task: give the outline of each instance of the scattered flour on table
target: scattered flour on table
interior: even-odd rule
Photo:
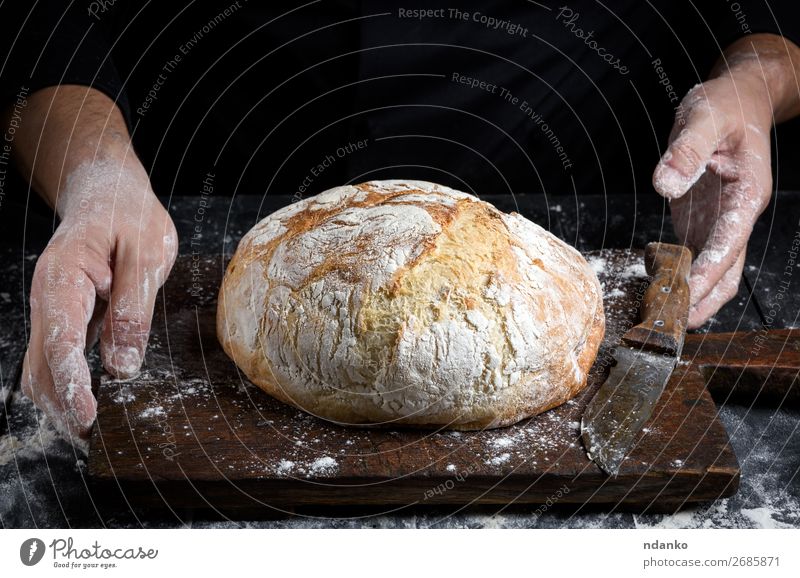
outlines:
[[[736,508],[731,506],[731,498],[724,498],[716,501],[705,507],[696,507],[683,510],[674,514],[661,516],[654,515],[646,516],[633,515],[635,528],[680,529],[729,528],[772,528],[789,527],[771,519],[774,512],[766,508],[759,508],[750,510],[742,509],[736,512]]]
[[[499,448],[511,446],[514,442],[512,438],[506,437],[497,438],[492,441],[492,445]]]
[[[116,395],[113,399],[114,403],[122,404],[126,404],[133,403],[136,398],[132,392],[128,391],[122,391]]]
[[[626,289],[631,286],[631,282],[637,279],[644,279],[648,277],[640,256],[632,252],[625,258],[611,258],[609,250],[602,250],[586,256],[588,264],[599,278],[607,306],[609,300],[616,300],[624,298],[627,294]]]
[[[15,459],[24,458],[29,459],[36,458],[48,452],[59,439],[59,435],[43,413],[39,418],[37,427],[27,432],[21,437],[11,434],[0,435],[0,467],[16,461]]]
[[[309,468],[312,474],[329,474],[334,472],[338,467],[338,462],[333,458],[329,456],[325,456],[319,458],[312,463]]]
[[[599,276],[605,272],[607,267],[607,262],[603,257],[597,256],[590,256],[587,260],[594,273]]]
[[[495,456],[487,461],[486,462],[487,465],[491,465],[495,466],[504,464],[506,462],[511,458],[511,454],[506,452]]]
[[[149,407],[142,411],[139,415],[140,418],[149,418],[158,416],[162,416],[166,415],[165,411],[163,406],[156,406],[154,407]]]
[[[288,476],[303,475],[308,477],[315,476],[329,476],[333,474],[338,470],[339,464],[337,460],[330,456],[323,456],[308,462],[296,460],[281,459],[272,472],[281,476]]]
[[[621,273],[621,277],[624,279],[628,279],[642,277],[647,277],[646,269],[644,265],[641,261],[635,261],[626,267]]]
[[[759,508],[747,509],[743,509],[740,511],[743,516],[753,522],[754,526],[758,528],[777,529],[782,529],[793,528],[793,526],[774,519],[775,512],[772,508],[761,507]]]

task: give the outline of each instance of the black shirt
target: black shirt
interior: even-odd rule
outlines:
[[[705,78],[724,47],[740,36],[756,32],[782,33],[793,39],[788,2],[701,2],[661,0],[502,2],[421,3],[327,0],[306,3],[206,0],[182,4],[99,0],[41,2],[0,9],[8,33],[1,77],[4,102],[9,103],[22,86],[30,90],[61,83],[91,85],[115,99],[123,110],[139,155],[148,169],[158,195],[200,193],[206,173],[215,174],[215,190],[233,193],[281,193],[314,194],[335,185],[378,178],[415,178],[435,181],[478,193],[585,193],[650,191],[650,175],[665,145],[675,108],[686,91]]]

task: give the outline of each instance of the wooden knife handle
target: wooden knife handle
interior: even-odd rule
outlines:
[[[643,296],[641,306],[641,322],[625,333],[623,340],[630,345],[637,346],[653,351],[680,357],[687,325],[689,306],[689,291],[688,280],[692,256],[690,251],[685,247],[677,245],[656,242],[648,244],[645,250],[645,265],[647,273],[653,277]]]

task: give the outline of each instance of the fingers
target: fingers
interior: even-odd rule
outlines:
[[[89,323],[87,329],[86,352],[90,351],[95,346],[99,340],[102,330],[106,312],[107,310],[107,302],[98,296],[95,303],[95,307]]]
[[[727,131],[723,115],[716,113],[704,98],[699,101],[691,93],[683,102],[694,101],[686,106],[684,119],[675,120],[685,126],[671,142],[655,169],[653,176],[653,185],[657,192],[671,200],[683,196],[703,174],[710,160],[719,147],[721,141]]]
[[[106,370],[117,378],[128,379],[136,376],[139,372],[148,338],[155,298],[156,289],[153,271],[141,262],[138,247],[124,243],[117,251],[110,299],[101,334],[100,343],[101,356]]]
[[[721,281],[723,277],[735,264],[741,258],[753,227],[752,215],[744,214],[740,211],[731,210],[719,216],[705,245],[692,264],[689,284],[690,288],[690,299],[692,304],[697,304],[708,296],[717,286]]]
[[[150,238],[120,240],[117,247],[113,280],[109,302],[100,336],[100,348],[102,360],[107,371],[119,379],[129,379],[138,375],[143,360],[151,326],[153,311],[157,293],[175,259],[177,246],[177,239],[172,222],[167,218],[164,235],[155,242]]]
[[[771,180],[768,174],[762,176],[747,155],[740,171],[739,180],[727,183],[720,183],[720,197],[716,206],[703,206],[701,201],[696,208],[689,206],[688,211],[695,211],[694,218],[689,219],[686,232],[689,237],[707,235],[700,251],[692,265],[690,284],[691,303],[697,304],[707,296],[720,282],[725,274],[742,258],[755,223],[770,197]]]
[[[697,329],[703,325],[726,303],[736,296],[741,278],[745,259],[746,249],[742,251],[732,266],[724,273],[719,281],[708,294],[708,295],[695,304],[691,306],[689,314],[688,329]]]
[[[59,432],[74,443],[80,439],[88,439],[96,414],[96,401],[92,393],[90,372],[84,354],[87,324],[94,306],[95,294],[94,286],[81,269],[64,260],[62,255],[46,250],[37,264],[31,291],[31,335],[23,366],[22,392],[47,414]]]

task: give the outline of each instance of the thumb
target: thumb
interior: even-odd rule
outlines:
[[[714,116],[708,104],[700,104],[688,109],[685,119],[676,120],[676,124],[685,122],[685,126],[670,143],[655,169],[653,176],[653,185],[658,193],[669,199],[679,198],[689,190],[705,172],[708,163],[718,148],[724,132],[719,118]]]
[[[140,259],[139,247],[124,245],[117,250],[111,292],[100,338],[100,348],[102,360],[107,371],[119,379],[129,379],[136,376],[140,370],[148,340],[157,290],[157,266],[148,266],[147,261]]]

